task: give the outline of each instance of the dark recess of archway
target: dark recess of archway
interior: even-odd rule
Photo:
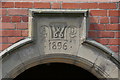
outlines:
[[[73,79],[88,80],[98,80],[96,77],[87,71],[81,68],[74,65],[62,63],[51,63],[47,64],[44,64],[33,67],[25,71],[15,78],[14,80],[29,80],[27,79],[32,80],[42,80],[49,79],[53,80],[51,79],[57,79],[55,80],[60,79]]]

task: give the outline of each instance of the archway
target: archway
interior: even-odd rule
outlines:
[[[106,48],[97,46],[99,44],[97,43],[92,44],[93,42],[92,40],[91,44],[87,42],[80,46],[77,54],[61,53],[57,53],[51,54],[53,53],[47,54],[43,54],[38,48],[40,47],[36,45],[33,45],[33,43],[29,44],[26,44],[26,46],[22,46],[20,49],[20,45],[18,49],[12,48],[11,51],[5,51],[3,52],[4,54],[1,60],[2,60],[2,78],[15,78],[26,70],[30,68],[34,67],[38,65],[49,63],[63,63],[75,65],[82,68],[83,69],[87,70],[89,72],[94,75],[99,79],[104,78],[108,80],[112,78],[118,78],[119,75],[118,74],[119,68],[118,70],[119,65],[117,60],[107,52]],[[13,46],[15,47],[14,44]],[[7,50],[9,50],[8,48]],[[103,48],[105,49],[102,49]]]
[[[111,78],[118,78],[119,75],[118,72],[120,69],[120,62],[114,52],[113,52],[109,49],[101,44],[94,41],[86,38],[87,34],[86,35],[87,21],[87,11],[85,10],[52,10],[48,10],[34,9],[29,11],[29,36],[25,39],[18,42],[14,44],[0,53],[1,60],[0,61],[2,65],[2,78],[14,78],[16,77],[26,70],[35,66],[47,63],[59,62],[62,63],[72,64],[82,68],[86,70],[97,77],[98,78],[105,78],[108,80]],[[50,19],[51,13],[55,13],[54,17]],[[50,14],[46,18],[46,14],[50,13],[48,14]],[[56,34],[56,30],[57,32],[57,37]],[[70,13],[70,15],[67,14]]]
[[[23,80],[27,79],[25,80],[29,79],[31,80],[38,79],[83,79],[87,80],[89,79],[96,80],[100,80],[94,76],[94,75],[87,71],[81,68],[71,64],[61,63],[47,63],[49,64],[44,64],[38,65],[27,70],[22,73],[15,78],[14,80]]]

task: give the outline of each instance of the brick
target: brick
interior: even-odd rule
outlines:
[[[107,17],[100,17],[100,23],[109,23],[109,18]]]
[[[98,23],[99,20],[98,17],[90,17],[90,23]]]
[[[0,37],[0,43],[8,43],[8,37]]]
[[[12,16],[12,22],[21,22],[21,16]]]
[[[93,37],[97,37],[97,32],[95,31],[89,31],[88,33],[88,37],[93,38]]]
[[[79,9],[80,8],[79,3],[62,3],[62,8],[65,9]]]
[[[90,24],[90,30],[105,30],[105,25],[103,24]]]
[[[97,26],[96,28],[97,24],[90,24],[90,26],[89,30],[97,30]]]
[[[22,36],[27,37],[28,35],[28,30],[22,30]]]
[[[15,24],[13,23],[2,23],[2,26],[0,26],[0,29],[14,29],[15,28]]]
[[[115,32],[116,38],[120,38],[120,32],[116,32],[116,34]]]
[[[28,29],[28,23],[16,23],[16,29]]]
[[[28,10],[26,9],[8,9],[8,15],[28,15]]]
[[[2,8],[14,8],[14,2],[2,2]]]
[[[28,16],[23,16],[22,19],[23,22],[28,22]]]
[[[8,37],[8,43],[15,43],[21,40],[22,39],[24,38],[22,37]]]
[[[119,47],[117,46],[108,46],[109,48],[115,52],[118,52],[119,51]]]
[[[35,2],[34,4],[34,8],[50,8],[50,3],[45,2],[47,3],[41,2]]]
[[[61,3],[52,3],[52,4],[51,8],[56,9],[62,8],[61,7]]]
[[[0,9],[0,15],[7,15],[7,9]]]
[[[1,36],[21,36],[21,30],[3,30],[1,31],[0,32],[1,33],[3,34],[0,34],[0,37]]]
[[[116,9],[117,8],[116,3],[99,3],[99,8],[102,9]]]
[[[11,22],[11,17],[9,16],[2,16],[2,22]]]
[[[109,16],[120,16],[120,10],[109,10]]]
[[[0,37],[0,43],[14,43],[18,41],[19,41],[25,37]]]
[[[107,38],[114,38],[115,37],[115,33],[111,31],[112,32],[108,31],[99,31],[98,33],[98,37]]]
[[[107,10],[90,10],[90,15],[93,16],[107,16]]]
[[[97,24],[97,30],[105,30],[105,24]]]
[[[109,43],[107,44],[112,45],[120,45],[120,39],[109,39]]]
[[[3,50],[9,47],[11,44],[0,44],[1,48],[0,46],[0,50]]]
[[[15,8],[32,8],[33,7],[33,3],[31,2],[15,2]]]
[[[120,16],[119,18],[119,24],[120,22]]]
[[[106,24],[106,30],[120,30],[120,24]]]
[[[94,9],[98,8],[98,3],[79,3],[79,8],[82,9]]]
[[[94,9],[98,8],[98,3],[63,3],[62,6],[62,8],[67,9]]]
[[[117,17],[110,17],[110,23],[119,23],[119,18]]]
[[[109,41],[109,39],[105,38],[96,38],[98,39],[94,39],[99,43],[100,43],[104,45],[107,45]]]

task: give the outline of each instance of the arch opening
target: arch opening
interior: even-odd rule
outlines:
[[[38,65],[34,67],[30,68],[19,75],[13,80],[17,80],[30,79],[34,79],[32,80],[37,79],[87,79],[85,80],[89,79],[96,80],[100,80],[97,78],[89,72],[77,66],[71,64],[61,63],[46,63],[48,64],[44,64]]]

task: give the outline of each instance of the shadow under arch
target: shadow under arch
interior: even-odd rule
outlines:
[[[98,78],[97,78],[92,74],[86,70],[84,70],[84,69],[77,66],[70,64],[62,63],[58,62],[60,63],[56,62],[58,63],[49,63],[38,65],[34,67],[28,69],[19,75],[15,78],[12,80],[24,80],[28,79],[32,80],[37,79],[83,79],[87,80],[90,79],[94,80],[98,80]]]

